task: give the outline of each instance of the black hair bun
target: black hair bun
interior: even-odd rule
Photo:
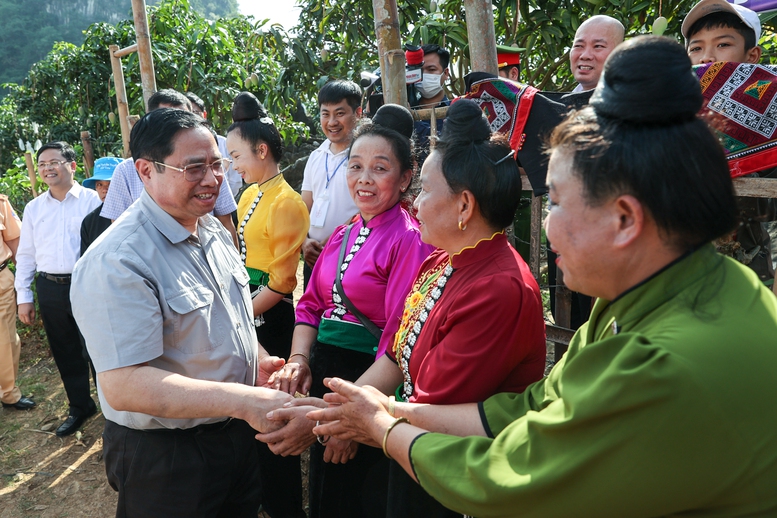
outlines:
[[[451,104],[448,110],[443,129],[441,140],[448,142],[457,142],[461,143],[478,142],[483,142],[489,140],[491,136],[491,128],[485,115],[477,103],[468,99],[459,99]]]
[[[692,119],[702,107],[702,96],[699,81],[692,72],[690,60],[684,48],[669,38],[649,35],[636,37],[618,46],[606,61],[602,78],[592,96],[590,103],[596,113],[607,118],[633,123],[658,124],[672,124]]]
[[[376,111],[372,119],[372,123],[384,127],[395,130],[402,135],[410,139],[412,136],[414,128],[414,121],[411,112],[403,106],[392,104],[384,104]]]
[[[234,100],[232,108],[232,118],[234,122],[244,121],[266,117],[267,113],[261,102],[250,92],[241,92]]]

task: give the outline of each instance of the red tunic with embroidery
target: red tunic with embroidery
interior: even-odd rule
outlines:
[[[412,382],[412,395],[409,400],[416,403],[451,404],[481,401],[499,392],[520,392],[543,376],[546,356],[545,330],[540,290],[527,265],[520,256],[509,244],[504,233],[497,233],[492,238],[482,240],[474,247],[468,247],[451,257],[443,250],[434,251],[422,265],[417,280],[407,299],[402,323],[394,346],[386,352],[395,360],[410,349],[408,373]],[[441,271],[450,262],[454,270],[444,284],[441,295],[424,317],[413,322],[413,308],[429,307],[431,293],[417,293],[426,273]],[[413,325],[422,327],[413,346],[409,346]]]

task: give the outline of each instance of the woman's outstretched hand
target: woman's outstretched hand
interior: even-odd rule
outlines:
[[[335,392],[324,395],[324,400],[331,405],[327,408],[312,411],[307,414],[308,419],[322,423],[312,430],[318,435],[330,435],[341,440],[353,440],[369,445],[380,447],[386,423],[394,419],[386,411],[388,404],[388,398],[378,390],[370,386],[360,387],[339,378],[326,378],[323,383]]]

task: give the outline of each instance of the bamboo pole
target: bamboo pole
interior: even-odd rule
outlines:
[[[396,0],[373,0],[375,31],[377,39],[383,90],[385,102],[408,106],[405,73],[405,57],[401,47],[401,41],[399,31],[398,11]]]
[[[145,109],[148,111],[148,100],[156,91],[156,87],[154,66],[152,54],[145,0],[132,0],[132,5],[139,59]]]
[[[466,16],[471,68],[474,71],[488,72],[498,76],[498,68],[493,13],[493,6],[491,0],[464,0],[464,4]]]
[[[129,113],[122,63],[121,58],[117,56],[117,52],[120,48],[116,45],[110,45],[111,64],[116,92],[116,96],[123,146],[123,157],[126,158],[130,155],[129,145],[130,127],[127,120]]]
[[[25,160],[27,168],[31,186],[31,190],[33,197],[37,197],[37,193],[35,188],[37,180],[36,172],[33,164],[32,155],[30,152],[25,152]]]
[[[92,172],[94,165],[94,153],[91,141],[91,135],[89,131],[81,131],[81,140],[83,148],[83,154],[85,177],[88,178],[92,176]]]
[[[136,43],[122,49],[119,49],[114,52],[114,54],[117,58],[121,58],[125,56],[129,55],[138,51],[138,44]]]
[[[420,109],[414,109],[411,111],[414,117],[414,120],[431,120],[433,111],[435,118],[439,119],[446,118],[449,107],[445,107],[430,108]]]
[[[777,179],[771,178],[736,178],[733,181],[737,196],[760,198],[777,198]]]

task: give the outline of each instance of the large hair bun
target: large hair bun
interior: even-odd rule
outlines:
[[[448,110],[443,129],[441,139],[446,142],[456,142],[463,143],[488,141],[491,135],[491,129],[486,117],[477,103],[468,99],[459,99],[451,104]]]
[[[409,139],[412,137],[414,126],[414,120],[410,111],[403,106],[392,104],[383,104],[375,113],[372,119],[372,123],[384,127],[394,130]]]
[[[241,92],[234,100],[232,108],[232,118],[234,122],[244,121],[266,117],[267,113],[261,102],[250,92]]]
[[[602,77],[589,103],[596,113],[607,118],[633,123],[660,124],[671,124],[692,119],[702,107],[702,96],[698,80],[691,70],[691,63],[684,48],[669,38],[656,36],[639,36],[619,45],[607,59]]]

